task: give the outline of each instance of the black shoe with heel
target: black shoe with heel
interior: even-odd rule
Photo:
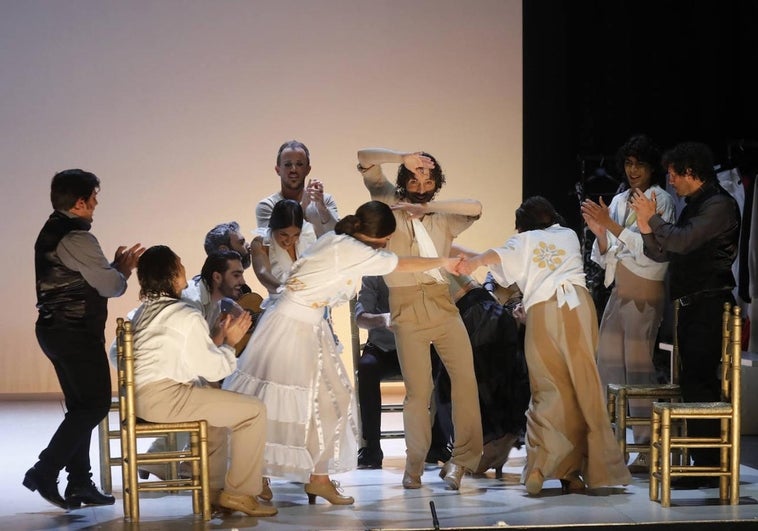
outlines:
[[[26,473],[23,482],[24,486],[33,492],[36,491],[48,502],[60,508],[68,510],[70,507],[66,500],[61,497],[59,493],[57,484],[58,482],[56,477],[45,475],[35,468],[31,468]]]
[[[113,496],[101,493],[92,481],[87,484],[78,486],[69,484],[65,491],[66,502],[72,509],[83,505],[112,505],[116,502]]]

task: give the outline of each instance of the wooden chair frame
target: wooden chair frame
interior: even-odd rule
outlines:
[[[613,427],[615,436],[625,458],[628,459],[630,452],[648,453],[650,449],[649,443],[644,444],[628,443],[626,439],[626,427],[649,425],[651,420],[651,416],[631,416],[628,412],[628,404],[630,399],[642,399],[673,402],[681,400],[681,391],[678,384],[679,362],[679,350],[677,334],[679,304],[677,300],[674,305],[674,321],[673,326],[674,332],[671,365],[671,384],[629,384],[611,383],[607,384],[607,407],[610,420]]]
[[[120,441],[121,434],[120,429],[112,429],[110,416],[111,412],[118,414],[119,410],[119,401],[117,397],[112,400],[110,412],[104,418],[101,422],[98,427],[100,462],[100,481],[101,487],[105,493],[112,493],[113,482],[112,481],[112,472],[111,468],[115,466],[122,466],[122,457],[118,455],[114,455],[111,446],[111,441],[116,440]],[[178,465],[175,461],[167,464],[167,479],[176,479],[178,476]],[[176,449],[176,433],[171,433],[161,434],[166,440],[166,448],[171,448]]]
[[[211,517],[207,436],[208,427],[206,420],[172,423],[153,423],[144,421],[136,417],[134,378],[134,354],[131,322],[118,318],[117,323],[116,339],[117,343],[120,434],[122,458],[123,498],[125,518],[135,522],[139,522],[139,493],[152,491],[167,492],[182,490],[192,490],[193,513],[201,516],[207,522]],[[177,465],[181,460],[191,463],[192,477],[188,479],[173,479],[138,482],[138,469],[140,465],[167,463]],[[151,453],[137,453],[137,437],[155,437],[189,431],[190,437],[190,449]]]
[[[654,403],[651,424],[652,431],[650,450],[650,499],[654,501],[659,499],[663,508],[671,505],[671,479],[677,477],[703,476],[719,478],[719,498],[733,505],[739,504],[741,407],[741,337],[742,329],[740,308],[726,303],[722,316],[722,344],[721,367],[722,401],[718,402],[683,403]],[[720,434],[716,437],[688,437],[685,432],[682,436],[672,435],[671,428],[674,423],[697,419],[720,419]],[[677,464],[672,464],[672,452],[694,448],[718,448],[720,457],[718,466],[693,466],[686,460]]]

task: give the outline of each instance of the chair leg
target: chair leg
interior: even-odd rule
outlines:
[[[660,455],[661,471],[660,475],[661,503],[662,507],[669,507],[671,500],[671,418],[669,410],[664,410],[660,418],[661,430],[661,442]]]
[[[659,481],[657,475],[660,471],[659,462],[660,457],[659,453],[660,433],[660,414],[653,410],[651,420],[651,432],[650,453],[649,476],[649,497],[652,502],[658,500],[659,494]]]
[[[201,492],[202,496],[202,513],[204,521],[208,521],[211,519],[210,498],[209,465],[207,458],[208,454],[208,443],[207,424],[204,420],[200,427],[199,447],[200,455],[204,456],[200,462],[200,480],[203,487]]]
[[[617,428],[616,433],[616,438],[619,444],[626,463],[629,458],[626,447],[626,422],[627,408],[628,406],[626,393],[623,389],[619,391],[616,401],[616,424]]]
[[[110,432],[109,412],[103,419],[98,426],[99,453],[100,455],[100,483],[101,487],[106,494],[112,493],[112,480],[110,444],[109,430]]]

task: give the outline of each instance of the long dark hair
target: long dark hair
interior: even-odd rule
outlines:
[[[371,201],[361,205],[357,210],[355,214],[348,215],[338,221],[335,227],[335,234],[345,234],[353,236],[357,232],[373,238],[382,238],[390,235],[396,230],[396,221],[393,213],[389,206],[382,202],[378,201]]]
[[[545,198],[541,196],[533,196],[526,199],[515,212],[515,217],[516,229],[520,232],[543,229],[551,226],[557,223],[565,227],[565,220],[555,209],[551,203]]]
[[[140,257],[137,264],[137,275],[140,286],[139,296],[141,300],[152,300],[164,296],[175,298],[179,298],[181,294],[175,292],[173,281],[179,273],[180,258],[167,246],[161,244],[148,248]]]

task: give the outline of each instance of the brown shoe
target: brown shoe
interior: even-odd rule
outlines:
[[[219,507],[234,511],[238,511],[250,516],[266,517],[276,515],[278,512],[274,506],[262,505],[257,502],[254,497],[245,495],[236,495],[227,493],[222,491],[218,498],[218,502]]]
[[[262,488],[261,492],[257,496],[258,498],[265,501],[271,501],[273,498],[273,493],[270,487],[270,479],[264,476],[262,479]]]
[[[309,504],[315,504],[316,500],[316,497],[320,496],[329,502],[334,505],[350,505],[354,503],[354,498],[350,496],[341,495],[342,490],[339,485],[339,482],[333,480],[328,483],[309,483],[305,484],[304,489],[308,496]]]
[[[422,484],[421,480],[420,475],[415,475],[405,471],[402,481],[402,484],[405,489],[417,489],[421,488]]]
[[[450,489],[455,490],[459,490],[462,478],[465,472],[465,467],[454,463],[451,461],[447,461],[439,472],[440,477],[445,481]]]

